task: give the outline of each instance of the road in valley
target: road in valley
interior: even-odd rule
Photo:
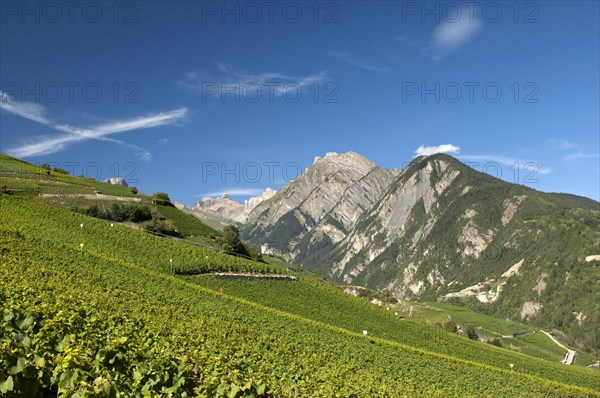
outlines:
[[[553,342],[559,346],[567,351],[564,358],[561,362],[567,365],[572,365],[575,359],[576,353],[575,351],[568,348],[563,345],[554,338],[551,334],[547,332],[542,330],[541,332],[548,336]]]

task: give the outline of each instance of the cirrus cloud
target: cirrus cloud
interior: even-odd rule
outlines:
[[[196,93],[200,93],[206,96],[221,96],[222,99],[226,95],[248,95],[253,98],[256,92],[263,89],[272,90],[272,94],[279,97],[287,94],[289,89],[292,91],[309,87],[316,83],[323,83],[328,77],[327,73],[323,71],[309,75],[300,76],[296,76],[280,72],[266,72],[254,73],[242,71],[222,64],[216,64],[220,77],[212,77],[202,72],[191,71],[186,73],[184,78],[177,83],[182,87]]]
[[[112,138],[107,136],[114,134],[172,124],[186,116],[188,109],[182,108],[124,120],[113,121],[87,128],[82,128],[65,124],[59,124],[46,117],[47,109],[41,105],[33,103],[15,101],[10,95],[0,91],[0,108],[6,111],[64,133],[52,136],[33,137],[25,140],[21,145],[7,150],[10,155],[17,157],[39,156],[58,152],[64,149],[69,145],[78,142],[83,142],[92,139],[115,143],[134,151],[144,160],[149,160],[152,156],[148,151],[136,145]]]
[[[328,54],[333,57],[345,62],[360,69],[366,70],[368,71],[382,73],[391,71],[391,68],[384,66],[365,60],[361,59],[350,54],[345,52],[337,51],[329,51]]]

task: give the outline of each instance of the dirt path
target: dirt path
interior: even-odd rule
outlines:
[[[269,280],[292,281],[296,281],[297,279],[296,277],[287,275],[271,274],[265,274],[243,273],[239,273],[229,272],[225,273],[221,272],[215,272],[214,274],[217,278],[226,279],[246,279],[250,280],[255,279]]]
[[[541,330],[541,332],[548,336],[552,341],[560,347],[568,351],[566,353],[564,358],[561,362],[567,365],[572,365],[575,359],[576,353],[577,352],[566,347],[555,339],[551,334],[545,331]]]
[[[125,197],[121,196],[117,196],[102,194],[41,194],[40,197],[64,197],[81,198],[93,200],[111,200],[116,201],[139,202],[150,202],[143,198]]]

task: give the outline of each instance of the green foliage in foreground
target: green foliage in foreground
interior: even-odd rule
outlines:
[[[591,391],[431,353],[377,338],[364,338],[360,334],[263,307],[179,281],[170,276],[64,247],[48,242],[28,239],[6,230],[2,236],[2,247],[7,263],[3,264],[1,288],[4,316],[0,374],[7,392],[35,388],[46,393],[93,395],[106,395],[118,391],[130,395],[270,396],[454,396],[466,393],[483,397],[501,392],[509,396],[592,396]]]
[[[498,396],[515,397],[581,397],[600,396],[597,375],[588,370],[553,367],[524,356],[511,372],[502,351],[493,347],[475,356],[480,346],[465,340],[461,351],[470,344],[472,359],[459,358],[449,353],[453,348],[426,342],[426,327],[414,324],[402,331],[399,320],[392,322],[392,315],[322,284],[284,281],[280,288],[268,283],[246,298],[232,296],[227,285],[224,294],[169,274],[161,259],[172,253],[191,260],[207,252],[171,239],[162,239],[120,225],[111,230],[108,222],[16,198],[0,196],[0,303],[3,313],[0,344],[0,391],[8,396],[41,395],[119,396],[291,397],[295,396],[396,397]],[[232,257],[215,255],[214,263],[206,263],[207,269],[224,269],[219,263]],[[295,289],[302,289],[313,296],[294,297]],[[267,266],[247,261],[242,265],[259,269]],[[315,310],[294,302],[313,303]],[[453,336],[447,343],[458,344],[459,338]],[[368,328],[369,337],[362,336],[361,329]],[[76,243],[85,238],[84,247]]]

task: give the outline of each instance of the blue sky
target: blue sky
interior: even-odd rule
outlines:
[[[0,3],[0,150],[35,163],[53,163],[79,174],[105,179],[119,174],[144,192],[165,191],[175,200],[191,204],[203,196],[228,192],[240,201],[269,187],[278,189],[327,152],[357,151],[383,167],[400,168],[420,153],[446,151],[482,171],[541,190],[567,192],[600,199],[599,2],[587,1],[491,2],[468,3],[365,1],[321,2],[190,2],[5,2]]]

